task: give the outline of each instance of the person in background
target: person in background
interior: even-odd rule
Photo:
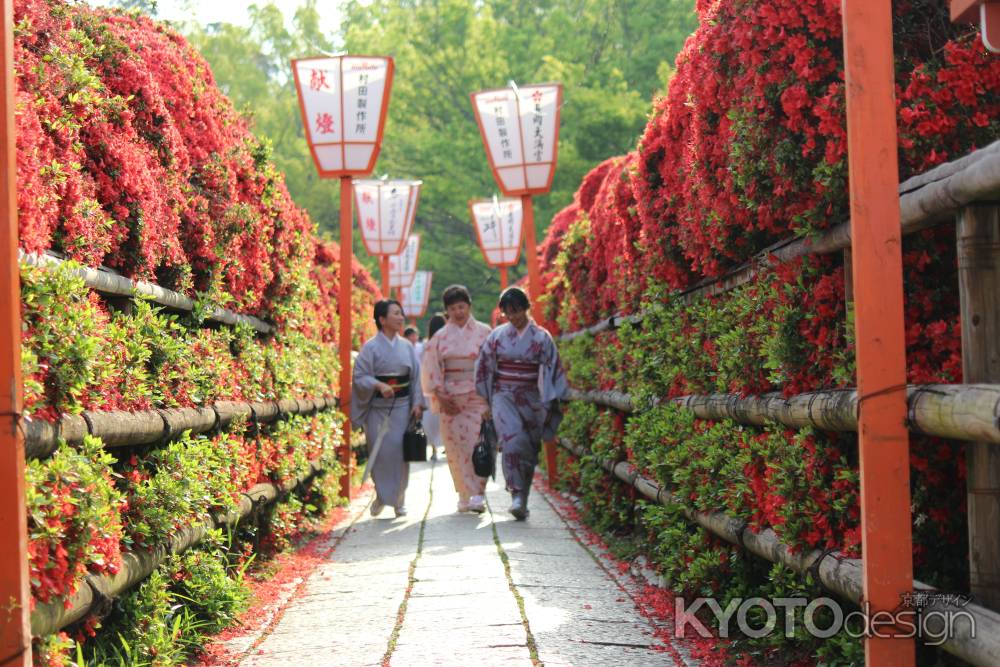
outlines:
[[[401,304],[395,300],[379,300],[374,307],[374,319],[379,332],[363,345],[354,363],[351,402],[351,418],[353,423],[361,425],[365,433],[369,455],[374,457],[369,463],[377,495],[371,507],[371,516],[378,516],[387,504],[394,507],[396,517],[406,516],[405,493],[408,481],[409,464],[403,460],[402,441],[411,417],[420,420],[425,404],[420,382],[420,367],[412,344],[400,335],[405,320]]]
[[[502,466],[507,489],[512,495],[511,513],[518,521],[528,518],[528,497],[542,442],[555,436],[561,417],[560,403],[568,390],[568,383],[560,362],[557,348],[549,332],[530,319],[530,302],[524,291],[517,287],[510,287],[501,294],[498,305],[508,322],[493,330],[482,346],[476,362],[476,392],[489,402],[483,418],[493,418],[502,455]]]
[[[485,400],[476,393],[474,367],[480,346],[490,333],[490,328],[474,318],[471,312],[471,295],[463,285],[451,285],[442,294],[443,304],[448,315],[447,324],[427,342],[423,372],[424,389],[431,395],[431,410],[437,413],[441,420],[441,434],[452,478],[459,497],[457,511],[482,513],[485,509],[484,491],[487,480],[476,475],[472,463],[472,453],[479,435],[482,413],[487,407]]]
[[[419,330],[414,326],[407,326],[403,333],[404,338],[410,341],[416,352],[418,360],[421,358],[423,345],[419,339]]]
[[[437,460],[437,447],[441,445],[440,417],[432,410],[427,410],[423,418],[423,427],[432,451],[431,460]],[[425,367],[426,346],[434,336],[447,323],[442,313],[435,313],[429,321],[426,341],[422,347],[420,360],[421,368]],[[430,406],[433,396],[425,393],[425,403]],[[426,385],[422,384],[424,391],[428,391]]]

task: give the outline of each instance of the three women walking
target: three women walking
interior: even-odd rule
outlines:
[[[424,392],[430,397],[431,410],[439,416],[441,436],[458,499],[459,512],[484,512],[486,479],[475,474],[472,457],[483,419],[494,419],[506,487],[512,498],[510,512],[518,521],[528,518],[528,497],[543,441],[553,438],[561,419],[560,403],[569,387],[550,333],[530,318],[530,302],[524,291],[514,286],[503,291],[498,304],[508,322],[492,330],[472,317],[470,293],[463,285],[452,285],[443,292],[442,300],[448,316],[448,322],[428,339],[422,354],[422,368],[411,342],[400,335],[405,320],[402,308],[396,300],[379,300],[373,314],[379,333],[364,344],[355,362],[351,408],[352,420],[364,428],[369,454],[369,465],[377,493],[370,512],[377,516],[386,505],[393,505],[397,517],[406,515],[405,500],[409,464],[403,460],[402,438],[411,419],[420,419],[426,403]]]

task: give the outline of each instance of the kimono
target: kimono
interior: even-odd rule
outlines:
[[[379,501],[386,505],[402,507],[408,479],[409,465],[403,459],[402,447],[403,435],[408,427],[410,412],[416,405],[425,406],[420,383],[420,369],[413,345],[399,334],[391,340],[380,332],[363,345],[354,363],[351,402],[351,422],[362,427],[365,433],[369,455],[373,452],[379,432],[388,418],[388,427],[376,459],[372,463],[371,472]],[[393,398],[385,398],[374,388],[379,380],[397,388]]]
[[[568,390],[568,383],[560,362],[556,345],[547,331],[530,320],[522,333],[508,322],[493,331],[482,346],[476,364],[476,391],[489,401],[502,455],[502,465],[508,491],[527,499],[542,442],[554,437],[561,419],[559,404]]]
[[[472,463],[472,453],[477,441],[483,414],[487,406],[486,400],[476,393],[474,367],[481,346],[490,333],[490,327],[470,317],[463,327],[450,321],[426,343],[422,375],[423,388],[431,397],[431,411],[440,415],[441,435],[454,485],[461,504],[467,504],[470,497],[484,495],[486,479],[476,476]],[[454,415],[445,414],[434,392],[445,393],[458,404],[461,411]]]

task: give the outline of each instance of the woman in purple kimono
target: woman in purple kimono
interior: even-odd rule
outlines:
[[[561,420],[559,401],[565,397],[568,387],[555,344],[547,330],[537,325],[529,316],[530,301],[524,291],[516,287],[510,287],[502,293],[498,306],[509,321],[493,330],[480,349],[476,365],[476,391],[489,402],[489,410],[484,416],[492,416],[497,431],[507,489],[512,495],[511,513],[519,521],[528,517],[528,497],[542,442],[553,437]]]

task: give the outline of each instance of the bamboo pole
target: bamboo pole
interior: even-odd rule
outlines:
[[[195,308],[196,304],[194,300],[184,295],[144,281],[128,279],[105,268],[97,269],[86,267],[74,267],[70,272],[83,280],[86,286],[105,295],[130,298],[136,295],[148,298],[158,304],[172,309],[190,312]],[[239,314],[227,309],[215,307],[207,314],[207,319],[233,326],[241,323],[249,325],[258,332],[265,335],[274,333],[274,327],[254,316]],[[27,266],[42,267],[55,267],[64,264],[63,260],[48,254],[34,254],[19,252],[19,262]]]
[[[16,260],[18,249],[18,227],[15,113],[13,39],[13,2],[4,0],[0,4],[0,124],[0,260],[0,527],[0,667],[26,666],[32,663],[29,617],[30,594],[28,565],[24,474],[25,468],[24,441],[20,430],[23,405],[23,389],[21,367],[21,316],[19,270]]]
[[[674,403],[693,412],[697,418],[714,420],[729,419],[739,423],[757,426],[777,423],[796,428],[810,427],[833,431],[857,431],[857,394],[854,388],[803,393],[786,399],[777,393],[744,397],[734,394],[691,395],[670,399]],[[942,438],[1000,444],[1000,384],[971,384],[967,385],[924,385],[908,387],[906,424],[915,432]],[[582,391],[570,389],[568,399],[598,404],[626,412],[632,412],[642,409],[629,394],[613,391]]]
[[[1000,207],[993,205],[970,207],[963,210],[957,220],[957,237],[962,340],[963,378],[965,382],[1000,382]],[[968,526],[971,592],[989,608],[1000,609],[1000,449],[985,441],[973,441],[966,446]]]
[[[172,554],[178,554],[198,544],[212,528],[234,525],[260,507],[274,502],[279,496],[323,471],[316,463],[310,463],[310,468],[289,482],[279,485],[268,483],[257,484],[242,494],[238,508],[227,514],[193,519],[191,526],[170,537],[166,543],[152,549],[127,552],[122,555],[122,566],[115,575],[88,575],[74,595],[37,605],[31,616],[31,633],[35,636],[49,635],[83,618],[92,611],[99,612],[115,598],[144,580]]]
[[[770,562],[780,563],[801,575],[810,574],[826,589],[856,604],[863,602],[862,560],[846,558],[824,551],[816,550],[806,552],[784,545],[770,528],[755,533],[746,527],[746,521],[717,512],[698,512],[686,507],[655,481],[642,475],[631,463],[612,461],[594,454],[582,446],[561,437],[559,444],[575,456],[589,459],[625,483],[633,485],[645,498],[657,504],[679,506],[686,518],[709,532]],[[1000,614],[978,605],[953,603],[945,596],[933,599],[923,610],[924,617],[933,612],[956,615],[967,614],[974,622],[970,624],[961,619],[952,626],[954,631],[944,638],[941,647],[971,664],[984,667],[994,667],[1000,663]],[[911,585],[915,591],[934,591],[932,587],[914,580]]]
[[[27,421],[24,428],[26,454],[28,458],[45,458],[55,452],[61,440],[71,444],[79,444],[87,434],[101,439],[105,447],[111,448],[155,443],[175,439],[185,432],[199,434],[229,427],[234,420],[241,418],[263,424],[274,422],[282,415],[309,414],[336,406],[335,399],[320,398],[304,398],[265,402],[246,403],[226,401],[196,408],[159,409],[136,412],[112,411],[87,411],[77,415],[66,415],[54,423],[38,420]]]

